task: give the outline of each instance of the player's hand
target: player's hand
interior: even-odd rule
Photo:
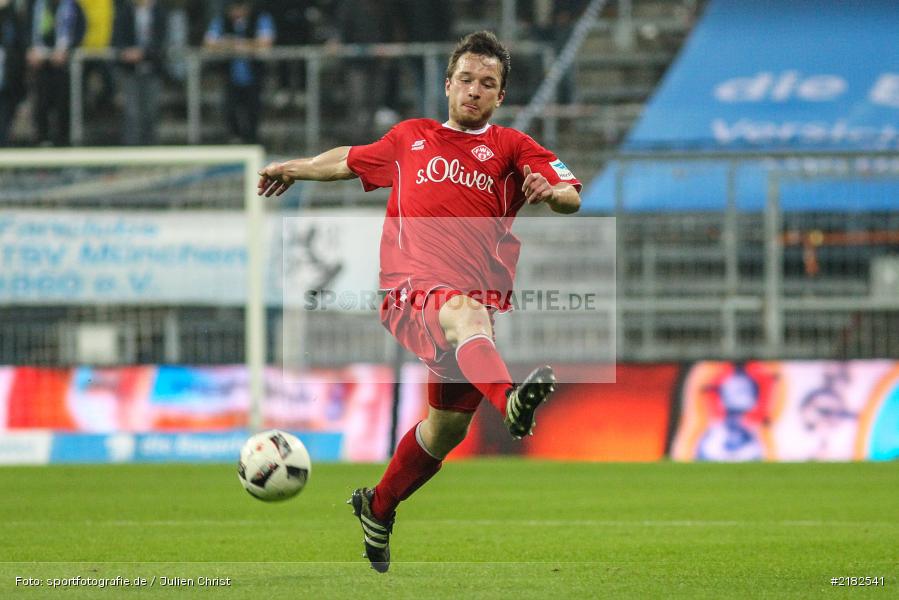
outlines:
[[[135,64],[141,62],[144,58],[144,51],[138,47],[130,47],[123,50],[120,55],[122,61],[129,64]]]
[[[67,63],[68,59],[68,52],[65,50],[54,50],[51,55],[50,59],[52,64],[55,66],[63,66]]]
[[[546,178],[541,173],[533,173],[529,165],[525,165],[524,172],[525,178],[521,189],[525,195],[527,204],[533,204],[547,201],[553,197],[553,189]]]
[[[258,172],[260,178],[257,187],[257,194],[261,196],[270,197],[274,195],[280,196],[294,183],[294,179],[285,173],[285,168],[283,163],[273,162]]]
[[[48,53],[43,48],[37,47],[33,47],[28,50],[26,55],[27,59],[28,65],[32,67],[38,67],[47,57]]]

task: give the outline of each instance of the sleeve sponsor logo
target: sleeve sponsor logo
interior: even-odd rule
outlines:
[[[561,180],[566,181],[576,179],[572,173],[564,163],[560,160],[556,160],[556,161],[549,163],[550,165],[557,174]]]

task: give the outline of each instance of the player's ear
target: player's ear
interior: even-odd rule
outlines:
[[[449,95],[450,89],[450,79],[446,77],[445,82],[445,94],[448,98]]]
[[[496,108],[499,108],[503,101],[505,96],[505,90],[501,90],[498,95],[496,104]]]

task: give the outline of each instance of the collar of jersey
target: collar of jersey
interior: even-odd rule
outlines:
[[[483,133],[487,131],[491,127],[490,123],[485,124],[485,126],[477,130],[469,130],[463,131],[450,126],[448,122],[444,122],[442,126],[451,130],[472,135],[478,135]]]

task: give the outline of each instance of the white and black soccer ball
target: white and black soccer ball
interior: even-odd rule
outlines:
[[[307,450],[300,440],[292,434],[277,430],[270,430],[251,436],[242,448],[238,465],[238,474],[240,481],[246,490],[257,499],[265,501],[278,501],[288,499],[298,494],[305,487],[311,472],[311,461]]]

